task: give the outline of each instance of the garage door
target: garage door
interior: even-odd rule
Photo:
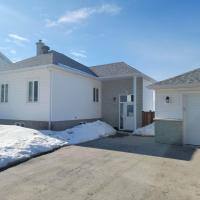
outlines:
[[[184,116],[185,128],[184,143],[187,144],[200,145],[200,95],[198,94],[189,94],[191,95],[184,96]]]

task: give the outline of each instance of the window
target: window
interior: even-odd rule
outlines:
[[[97,88],[93,88],[93,102],[99,102],[99,89]]]
[[[132,108],[135,106],[131,105],[127,105],[127,117],[132,117],[134,113],[134,109]]]
[[[3,103],[7,103],[8,101],[8,84],[1,84],[1,102]]]
[[[28,86],[28,101],[31,102],[37,102],[38,100],[38,81],[29,81]]]
[[[121,95],[120,98],[120,102],[127,102],[127,96],[123,95]]]

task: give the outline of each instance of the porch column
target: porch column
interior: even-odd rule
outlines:
[[[136,92],[137,88],[137,77],[135,77],[137,76],[133,77],[133,87],[134,101],[134,130],[138,129],[137,128],[137,111],[136,107],[137,103],[137,90]]]

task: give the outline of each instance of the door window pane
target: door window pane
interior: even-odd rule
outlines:
[[[133,105],[127,105],[127,117],[132,117],[133,115]]]
[[[127,96],[123,95],[124,96],[120,96],[120,102],[127,102]]]

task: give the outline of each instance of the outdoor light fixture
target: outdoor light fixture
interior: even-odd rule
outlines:
[[[165,99],[166,103],[170,103],[170,97],[168,96],[167,95]]]
[[[113,97],[113,101],[116,102],[116,97]]]

